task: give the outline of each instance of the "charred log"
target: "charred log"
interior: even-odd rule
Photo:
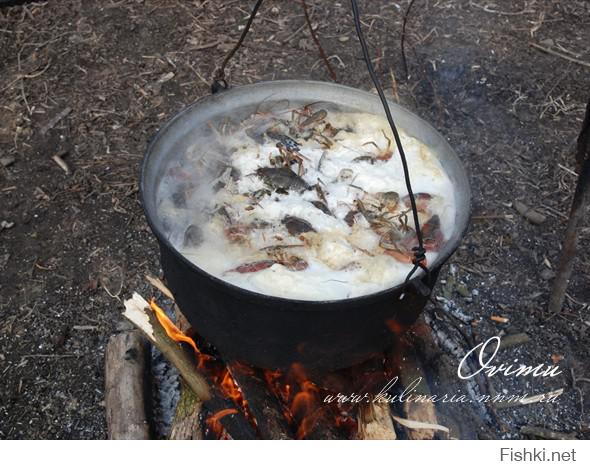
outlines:
[[[227,366],[233,378],[241,389],[242,393],[247,399],[249,409],[255,419],[258,433],[261,439],[291,439],[294,437],[287,423],[283,408],[277,399],[271,392],[266,381],[260,371],[241,364],[234,363]]]

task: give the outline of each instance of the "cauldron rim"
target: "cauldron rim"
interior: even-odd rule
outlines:
[[[246,295],[252,301],[268,304],[283,305],[288,302],[292,308],[313,309],[319,308],[330,310],[346,305],[360,305],[374,303],[385,297],[403,292],[407,286],[403,283],[365,295],[348,298],[324,300],[307,300],[268,295],[239,287],[209,273],[190,261],[176,249],[164,234],[157,222],[157,209],[148,199],[148,195],[156,188],[146,188],[146,180],[151,160],[155,158],[153,152],[156,146],[174,126],[181,119],[209,101],[225,99],[234,94],[262,87],[267,88],[274,86],[296,86],[329,87],[347,93],[363,94],[369,99],[378,100],[377,96],[363,90],[334,83],[310,80],[272,80],[237,86],[214,95],[206,95],[198,99],[177,113],[160,128],[149,142],[143,157],[140,173],[140,198],[148,224],[160,244],[164,244],[186,267],[206,277],[218,287],[227,291],[237,297]],[[434,271],[441,267],[457,249],[468,228],[471,209],[471,193],[467,175],[462,162],[443,136],[430,124],[412,112],[388,99],[392,113],[400,112],[418,121],[427,130],[438,137],[446,146],[447,158],[454,159],[458,164],[453,175],[464,182],[462,189],[463,213],[461,215],[463,223],[461,230],[453,232],[453,238],[445,242],[444,248],[429,268]],[[427,275],[422,269],[410,282],[424,279]]]

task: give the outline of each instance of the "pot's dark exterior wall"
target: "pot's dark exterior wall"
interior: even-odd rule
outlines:
[[[400,324],[413,322],[422,310],[427,299],[425,295],[410,291],[400,300],[401,289],[395,289],[369,296],[340,302],[301,302],[258,295],[235,287],[214,278],[189,263],[167,240],[167,233],[158,217],[156,191],[167,162],[196,144],[193,131],[234,113],[250,113],[271,97],[280,97],[294,103],[329,102],[342,108],[381,115],[382,105],[374,94],[331,83],[295,80],[265,82],[233,88],[224,92],[204,97],[184,110],[167,123],[149,145],[143,162],[140,183],[141,196],[148,222],[160,243],[163,269],[169,286],[175,295],[179,305],[198,332],[218,348],[226,359],[238,359],[262,367],[285,367],[296,361],[320,369],[333,369],[351,365],[385,349],[395,340],[392,331],[401,332]],[[463,165],[444,137],[426,122],[394,103],[389,103],[392,113],[400,128],[427,145],[436,153],[443,167],[453,182],[456,209],[455,226],[432,265],[433,271],[428,285],[432,287],[439,269],[457,248],[468,226],[470,210],[470,187]],[[389,319],[397,322],[388,328]]]
[[[260,296],[222,284],[199,272],[161,242],[161,260],[167,284],[173,293],[180,308],[197,332],[215,346],[226,360],[240,360],[255,366],[267,368],[286,368],[294,362],[301,363],[309,369],[318,370],[334,370],[361,362],[391,346],[396,337],[392,329],[391,320],[397,322],[394,331],[414,322],[423,309],[428,297],[417,293],[412,286],[400,301],[401,290],[340,302],[302,302]],[[439,269],[431,274],[429,287],[433,288]]]

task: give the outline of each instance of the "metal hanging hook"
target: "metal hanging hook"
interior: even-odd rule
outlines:
[[[248,33],[255,17],[263,1],[264,0],[257,0],[241,35],[237,43],[228,53],[214,74],[213,82],[211,86],[211,90],[213,94],[226,89],[229,87],[225,77],[225,68],[234,55],[240,48]]]

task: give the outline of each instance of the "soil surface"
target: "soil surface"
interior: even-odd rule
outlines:
[[[252,3],[244,1],[121,0],[96,2],[63,0],[0,8],[0,320],[0,438],[104,438],[106,434],[103,383],[103,358],[106,342],[121,320],[122,301],[136,289],[145,296],[154,294],[144,280],[145,273],[159,273],[158,246],[146,223],[138,195],[139,165],[147,143],[161,125],[190,103],[209,92],[210,78],[216,65],[238,37]],[[516,438],[525,424],[587,437],[589,415],[583,404],[590,391],[590,383],[573,378],[589,377],[590,225],[587,216],[580,231],[580,248],[563,313],[549,316],[547,302],[576,178],[574,147],[590,89],[590,4],[584,1],[524,0],[505,2],[454,0],[416,0],[407,20],[406,50],[409,76],[405,76],[400,49],[403,14],[410,2],[361,1],[364,26],[381,81],[391,97],[433,124],[451,143],[468,169],[473,193],[473,220],[465,239],[443,272],[436,292],[440,305],[429,309],[428,322],[448,326],[444,310],[452,311],[460,329],[476,343],[498,334],[528,333],[529,343],[503,350],[497,362],[558,364],[563,374],[551,379],[494,377],[491,381],[497,392],[534,394],[564,388],[554,404],[532,404],[497,411],[499,422],[482,435]],[[270,0],[264,4],[243,49],[229,66],[229,80],[233,86],[273,78],[330,80],[307,29],[300,3]],[[361,56],[347,2],[308,1],[312,19],[340,83],[368,90],[373,88]],[[536,226],[513,208],[517,200],[538,211],[546,218]],[[439,335],[440,346],[453,368],[458,361],[449,350],[449,339]],[[566,56],[546,53],[530,43]],[[492,320],[493,315],[507,319],[505,323]]]

